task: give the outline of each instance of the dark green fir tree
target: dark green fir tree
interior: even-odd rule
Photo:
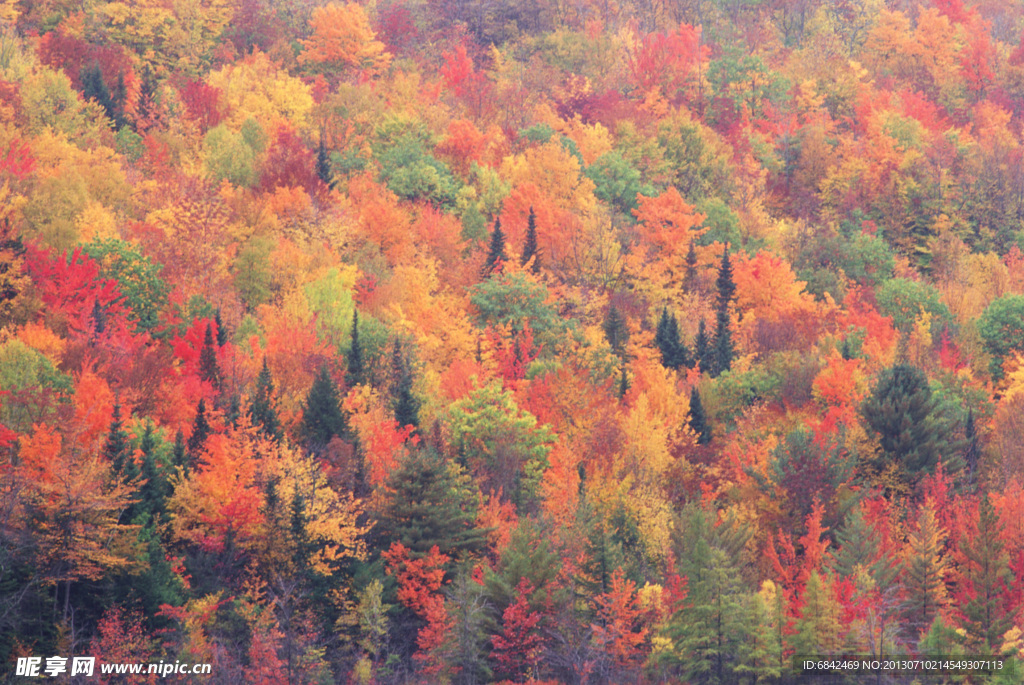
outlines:
[[[216,337],[217,346],[222,347],[228,343],[228,337],[227,330],[223,322],[219,306],[215,311],[214,322],[217,330]]]
[[[322,131],[318,143],[315,169],[318,177],[323,184],[329,188],[333,188],[334,184],[330,163],[329,156]]]
[[[219,366],[217,359],[217,349],[212,324],[208,323],[206,328],[203,345],[200,352],[199,365],[200,379],[209,382],[213,387],[219,391],[221,387],[221,376]]]
[[[609,308],[603,326],[605,336],[614,353],[620,357],[624,354],[626,342],[628,341],[628,331],[625,319],[617,307],[613,303]]]
[[[541,265],[541,260],[537,238],[536,225],[536,216],[533,208],[531,205],[529,212],[526,236],[521,257],[521,265],[525,266],[532,259],[532,263],[530,267],[530,271],[535,274],[539,273]]]
[[[669,313],[664,307],[656,329],[655,342],[659,349],[663,366],[667,368],[678,369],[682,367],[692,367],[693,363],[688,347],[681,340],[678,321],[674,315]]]
[[[394,381],[393,402],[395,417],[401,427],[408,426],[419,427],[419,415],[420,401],[412,394],[413,376],[409,364],[402,349],[401,343],[397,338],[394,342],[392,357],[392,373]]]
[[[500,217],[496,217],[489,246],[488,254],[482,269],[482,276],[486,277],[490,275],[499,262],[507,262],[508,258],[506,251],[506,239],[504,233],[501,228]]]
[[[347,424],[341,411],[337,388],[325,363],[320,369],[308,393],[304,408],[300,432],[311,448],[315,450],[322,450],[335,436],[345,438],[348,434]]]
[[[702,319],[699,324],[698,331],[695,342],[695,352],[696,360],[699,365],[702,372],[710,372],[713,365],[713,350],[707,336],[705,321]]]
[[[200,399],[197,408],[196,415],[194,419],[191,433],[187,444],[190,464],[193,465],[197,462],[197,458],[212,430],[211,426],[208,419],[205,399]]]
[[[712,435],[702,403],[700,395],[695,385],[691,390],[690,398],[689,419],[689,426],[694,431],[697,436],[697,445],[703,445],[708,443],[712,440]]]
[[[359,320],[358,311],[354,307],[353,314],[351,341],[347,362],[346,382],[350,387],[361,384],[365,382],[365,374],[363,356],[359,335]]]
[[[138,473],[128,445],[128,435],[124,428],[121,413],[121,406],[119,402],[115,402],[110,426],[104,446],[104,455],[110,463],[114,472],[120,476],[125,482],[137,477]]]
[[[262,367],[256,381],[256,387],[247,412],[253,426],[257,428],[265,435],[271,439],[279,442],[282,436],[282,429],[276,411],[274,393],[274,385],[271,373],[265,357]]]

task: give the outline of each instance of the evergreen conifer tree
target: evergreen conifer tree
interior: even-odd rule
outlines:
[[[718,297],[716,316],[716,328],[710,367],[708,369],[714,377],[730,369],[734,355],[729,308],[736,289],[732,274],[732,270],[728,248],[723,253],[717,281]]]
[[[489,276],[499,262],[507,262],[508,258],[506,251],[506,240],[503,231],[501,230],[500,217],[496,217],[489,247],[489,251],[482,270],[482,276],[485,277]]]
[[[521,265],[525,266],[533,258],[533,262],[530,269],[533,274],[539,273],[541,264],[539,248],[537,240],[536,225],[536,217],[532,205],[529,212],[527,228],[523,251],[521,257]]]
[[[697,258],[695,250],[695,241],[691,240],[685,260],[686,269],[685,270],[684,285],[686,289],[691,290],[695,288],[697,284]]]
[[[140,489],[141,500],[138,506],[153,518],[163,512],[166,499],[169,494],[169,485],[164,472],[157,463],[156,442],[151,421],[146,420],[139,449],[142,454],[142,473],[143,483]]]
[[[907,542],[908,548],[903,574],[906,597],[904,611],[907,622],[920,633],[928,629],[938,612],[947,602],[945,579],[947,562],[941,554],[945,544],[946,531],[941,527],[936,519],[934,508],[929,503],[922,507],[918,515],[916,529],[910,535]]]
[[[1008,584],[1012,578],[1009,567],[1009,556],[1002,537],[1003,527],[988,496],[980,496],[979,501],[979,514],[974,534],[966,536],[961,544],[961,552],[966,559],[961,571],[963,579],[960,584],[970,587],[969,599],[963,607],[964,620],[968,646],[972,654],[995,655],[1002,645],[1004,633],[1012,626],[1013,620],[1007,613],[1005,600]]]
[[[200,399],[190,436],[187,444],[189,457],[189,461],[194,465],[200,452],[212,430],[207,417],[205,399]]]
[[[117,119],[115,105],[103,76],[99,63],[94,61],[90,66],[83,68],[80,77],[83,96],[87,99],[92,99],[102,106],[107,116],[114,123]]]
[[[681,339],[679,329],[678,321],[674,315],[669,313],[666,306],[659,320],[656,331],[655,342],[659,349],[663,366],[667,368],[678,369],[682,367],[692,367],[692,362],[689,349]]]
[[[612,349],[613,353],[621,357],[625,351],[625,346],[628,339],[628,331],[625,319],[613,303],[609,308],[606,318],[603,324],[603,329],[607,340]]]
[[[618,397],[620,400],[624,398],[630,386],[627,375],[625,360],[620,367],[620,379],[618,389]]]
[[[713,350],[707,336],[705,321],[702,319],[699,324],[697,336],[695,342],[695,356],[702,372],[710,372],[713,366]]]
[[[114,472],[120,476],[125,481],[129,481],[138,475],[128,444],[128,434],[124,429],[121,414],[121,406],[119,402],[115,402],[110,426],[104,446],[104,455],[110,463]]]
[[[326,364],[323,364],[320,369],[308,393],[304,408],[300,430],[301,434],[313,449],[322,450],[334,436],[345,438],[348,434],[347,424],[341,411],[337,389]]]
[[[216,340],[218,346],[222,347],[227,344],[228,340],[226,327],[224,326],[221,314],[221,310],[218,306],[215,311],[214,321],[217,329]]]
[[[723,253],[716,284],[718,295],[718,309],[728,308],[735,293],[736,288],[733,277],[731,264],[728,247]]]
[[[393,406],[396,419],[401,427],[411,425],[418,429],[419,425],[419,414],[420,402],[412,393],[413,378],[411,370],[402,350],[400,341],[396,339],[394,343],[392,358],[392,370],[394,381],[394,387]]]
[[[257,378],[255,392],[251,400],[248,412],[252,424],[268,437],[276,441],[280,440],[282,436],[281,426],[276,412],[274,396],[274,383],[265,357],[261,370]]]
[[[213,334],[212,325],[208,323],[205,333],[203,345],[200,352],[199,364],[200,378],[205,381],[210,382],[213,387],[219,391],[221,387],[221,376],[217,358],[217,351],[215,345],[215,339]]]
[[[964,461],[967,471],[967,483],[972,487],[975,481],[980,454],[980,446],[974,419],[973,408],[969,409],[965,427],[965,441],[966,445],[964,457]]]
[[[349,386],[354,386],[365,382],[363,355],[359,335],[359,320],[358,311],[354,307],[353,311],[352,334],[351,333],[352,340],[348,356],[347,365],[346,381]]]
[[[322,131],[318,143],[315,169],[318,177],[328,188],[333,188],[334,185],[332,172],[330,164],[329,155],[325,143]]]
[[[185,467],[187,455],[185,442],[183,433],[180,428],[176,431],[175,438],[172,450],[172,464],[176,467]]]
[[[702,404],[699,392],[695,385],[691,390],[690,398],[689,419],[689,426],[697,434],[697,444],[701,445],[709,443],[712,438],[712,434]]]

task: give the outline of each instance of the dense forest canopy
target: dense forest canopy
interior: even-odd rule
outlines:
[[[11,673],[18,657],[94,655],[102,661],[212,663],[212,683],[772,682],[788,674],[793,654],[980,655],[1007,659],[991,682],[1022,682],[1024,642],[1024,3],[998,0],[635,0],[395,0],[325,4],[308,0],[0,0],[0,660]]]

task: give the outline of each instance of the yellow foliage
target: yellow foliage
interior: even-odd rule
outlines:
[[[543,189],[546,193],[560,208],[582,214],[588,213],[594,209],[596,203],[593,195],[594,185],[590,179],[582,175],[579,161],[556,140],[552,140],[542,145],[531,147],[522,153],[505,158],[501,166],[501,176],[511,182],[513,187],[526,183],[532,183]]]
[[[59,364],[67,342],[43,324],[30,322],[18,331],[17,338],[31,348],[41,353],[57,366]]]
[[[262,52],[256,50],[244,59],[210,73],[207,79],[208,84],[221,90],[221,102],[228,110],[226,121],[233,130],[239,130],[246,119],[255,118],[267,132],[274,130],[279,124],[286,122],[299,131],[306,130],[314,102],[309,86],[300,80],[289,75],[274,63]]]

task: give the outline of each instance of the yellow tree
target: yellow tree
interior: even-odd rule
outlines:
[[[376,74],[386,69],[392,57],[386,52],[384,44],[377,39],[364,9],[359,4],[349,3],[342,5],[331,3],[313,10],[311,21],[313,32],[310,39],[302,41],[305,49],[298,60],[316,70],[329,72],[349,68],[367,71]]]

